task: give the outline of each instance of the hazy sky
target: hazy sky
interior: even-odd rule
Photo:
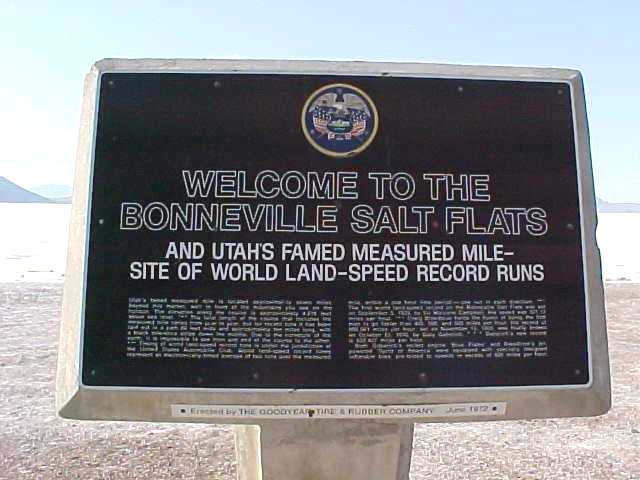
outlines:
[[[597,195],[612,201],[640,201],[640,2],[570,1],[500,2],[480,1],[428,2],[424,1],[274,2],[209,1],[205,2],[82,1],[34,2],[0,0],[0,174],[26,187],[49,183],[72,184],[83,77],[94,61],[106,57],[265,58],[412,61],[481,64],[566,67],[581,69],[585,78]]]

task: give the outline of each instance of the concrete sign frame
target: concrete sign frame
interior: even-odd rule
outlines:
[[[56,400],[59,413],[66,418],[85,419],[223,423],[273,425],[287,418],[305,422],[299,415],[238,415],[234,414],[180,415],[180,406],[226,406],[230,408],[273,406],[303,407],[342,406],[380,407],[379,419],[390,419],[396,423],[501,420],[600,415],[610,408],[610,378],[600,257],[595,238],[596,212],[583,82],[579,71],[562,69],[441,65],[435,64],[297,61],[181,60],[137,60],[107,59],[96,63],[86,77],[73,197],[69,250],[64,293],[59,349]],[[83,384],[81,375],[87,256],[97,115],[101,76],[106,73],[184,73],[287,74],[438,78],[558,83],[568,85],[571,93],[580,209],[590,382],[584,385],[553,385],[501,387],[358,389],[237,389],[91,386]],[[454,420],[448,415],[420,415],[420,407],[437,406],[436,412],[452,404],[464,405]],[[389,406],[416,406],[415,415],[391,415]],[[371,421],[371,416],[346,415],[329,418],[347,418],[359,422]],[[481,414],[487,408],[500,414]]]

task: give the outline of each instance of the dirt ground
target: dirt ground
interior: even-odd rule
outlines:
[[[110,479],[133,478],[158,479],[210,479],[235,480],[235,462],[232,427],[221,426],[111,422],[76,422],[56,418],[53,396],[61,284],[8,283],[0,285],[0,443],[0,478],[7,479]],[[416,480],[473,479],[640,479],[640,284],[609,284],[606,289],[609,339],[613,381],[613,408],[608,414],[597,418],[463,424],[421,425],[416,426],[411,479]]]

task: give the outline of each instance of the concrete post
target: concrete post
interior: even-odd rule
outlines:
[[[319,421],[284,421],[260,427],[236,427],[236,452],[238,463],[238,480],[408,480],[410,467],[413,438],[413,423],[402,424],[380,421],[323,420]]]

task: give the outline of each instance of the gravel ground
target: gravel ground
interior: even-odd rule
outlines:
[[[0,365],[0,478],[13,479],[33,478],[104,479],[138,478],[153,479],[210,479],[235,480],[235,464],[232,428],[225,426],[64,421],[55,416],[53,397],[61,284],[7,283],[0,285]],[[597,418],[463,424],[421,425],[416,426],[411,480],[476,479],[640,479],[640,284],[609,284],[606,289],[609,337],[613,380],[613,408],[608,414]]]

